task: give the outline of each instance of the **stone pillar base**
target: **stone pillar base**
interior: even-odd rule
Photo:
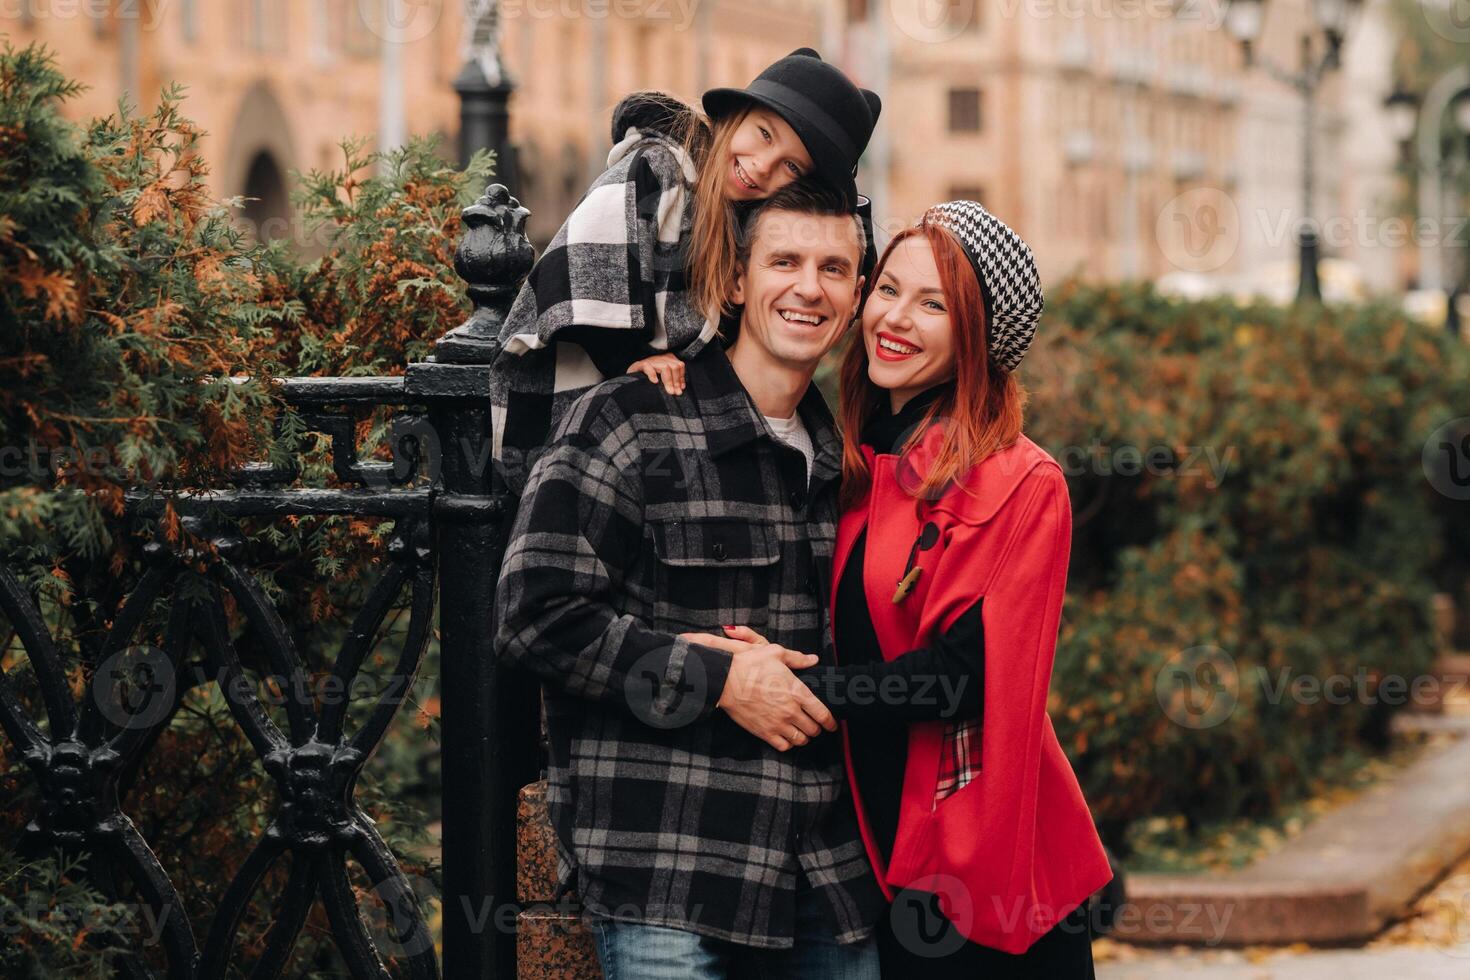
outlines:
[[[545,780],[525,786],[520,793],[517,834],[517,897],[524,910],[517,916],[517,955],[519,980],[599,980],[601,975],[591,936],[573,912],[577,905],[573,896],[553,904],[557,885],[555,836],[549,820]]]

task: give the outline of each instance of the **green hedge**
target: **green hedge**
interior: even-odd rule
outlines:
[[[1035,346],[1021,370],[1031,395],[1027,431],[1068,470],[1075,520],[1071,577],[1052,690],[1052,717],[1107,838],[1120,843],[1125,825],[1145,815],[1182,813],[1190,822],[1264,813],[1304,791],[1323,761],[1348,749],[1382,746],[1392,712],[1411,697],[1381,679],[1422,677],[1432,662],[1430,595],[1465,578],[1466,504],[1435,491],[1421,463],[1427,439],[1443,424],[1470,413],[1470,358],[1463,346],[1385,306],[1284,309],[1219,302],[1173,302],[1144,287],[1091,287],[1073,283],[1053,295]]]
[[[484,188],[492,169],[486,153],[458,169],[434,141],[419,140],[386,154],[366,154],[361,141],[345,142],[339,169],[299,174],[295,208],[303,234],[262,246],[234,226],[241,202],[211,200],[198,129],[183,113],[180,90],[171,86],[146,114],[123,104],[111,115],[75,125],[59,109],[79,91],[41,47],[12,48],[0,34],[0,453],[0,551],[39,601],[75,690],[85,691],[95,664],[83,644],[102,641],[126,593],[141,577],[143,535],[119,514],[123,489],[148,482],[162,492],[221,484],[220,474],[247,461],[301,459],[307,485],[333,485],[327,435],[305,431],[266,380],[280,376],[398,374],[470,311],[452,260],[461,231],[459,212]],[[273,817],[275,793],[195,645],[181,678],[190,688],[122,796],[122,807],[157,853],[202,937],[230,876]],[[313,684],[324,676],[386,553],[388,521],[343,517],[241,522],[260,559],[251,568],[292,628]],[[74,870],[43,858],[26,865],[11,854],[35,805],[35,782],[7,738],[0,740],[0,977],[112,976],[115,952],[98,931],[76,948],[63,914],[29,897],[53,895],[61,910],[101,918],[95,894],[68,882]],[[431,643],[420,679],[365,773],[356,796],[411,875],[435,881],[439,873],[429,830],[437,814],[437,643]],[[293,977],[346,976],[318,905],[286,971]],[[34,718],[41,716],[38,686],[11,623],[0,616],[0,661]],[[247,915],[238,942],[247,963],[258,956],[269,920],[267,900],[284,886],[286,863],[276,863]],[[364,665],[363,675],[382,684],[406,625],[402,599]],[[230,605],[231,631],[253,678],[268,673],[264,644]],[[388,409],[360,418],[355,436],[363,451],[384,458]],[[168,603],[151,607],[133,642],[161,645]],[[169,513],[158,529],[175,541],[189,532]],[[370,703],[354,701],[349,726],[355,728]],[[366,877],[353,865],[352,884],[366,893]],[[386,919],[368,924],[381,940]],[[17,448],[35,461],[15,466]]]
[[[149,927],[135,906],[109,902],[82,879],[80,862],[61,860],[54,856],[27,860],[0,842],[0,965],[0,975],[10,980],[48,980],[59,976],[81,980],[108,980],[118,975],[126,945],[125,936],[136,935]]]

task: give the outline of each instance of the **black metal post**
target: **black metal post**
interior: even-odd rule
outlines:
[[[523,232],[527,214],[502,185],[495,185],[463,214],[467,228],[456,257],[456,268],[469,283],[475,310],[466,322],[439,340],[434,359],[409,366],[405,390],[428,405],[442,477],[434,504],[442,576],[439,600],[443,756],[444,977],[508,980],[516,976],[516,811],[519,788],[539,777],[539,700],[535,683],[524,674],[500,668],[493,651],[495,592],[512,502],[490,459],[491,417],[489,378],[497,331],[534,256]]]
[[[1303,99],[1302,219],[1297,238],[1299,249],[1299,284],[1296,298],[1298,302],[1321,300],[1319,273],[1319,240],[1312,223],[1313,195],[1315,171],[1315,96],[1324,68],[1314,68],[1312,42],[1310,35],[1303,35],[1300,42],[1301,66],[1298,87]]]
[[[482,148],[494,151],[496,162],[495,176],[499,182],[513,192],[516,185],[516,159],[509,133],[509,101],[515,86],[507,76],[493,81],[487,78],[480,62],[472,57],[462,68],[453,85],[461,100],[459,150],[461,166],[466,165],[474,152]]]
[[[1308,301],[1321,302],[1321,293],[1319,275],[1319,260],[1318,237],[1315,231],[1305,224],[1298,230],[1298,238],[1300,267],[1299,284],[1296,298],[1298,302]]]
[[[1343,40],[1342,23],[1324,23],[1322,31],[1327,49],[1320,58],[1314,58],[1314,34],[1304,32],[1300,38],[1300,65],[1296,71],[1286,70],[1268,58],[1259,58],[1254,51],[1253,39],[1258,27],[1258,10],[1234,29],[1241,44],[1246,68],[1258,65],[1274,78],[1294,88],[1302,98],[1302,147],[1303,151],[1301,220],[1297,232],[1299,272],[1296,302],[1321,302],[1319,261],[1320,241],[1312,216],[1315,169],[1315,98],[1327,72],[1340,67],[1340,50]],[[1237,0],[1244,6],[1259,7],[1260,0]]]

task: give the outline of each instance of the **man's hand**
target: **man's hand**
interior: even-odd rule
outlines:
[[[815,666],[819,658],[772,644],[753,645],[724,639],[718,646],[722,649],[742,648],[733,658],[723,692],[717,704],[740,726],[781,752],[804,744],[824,730],[836,731],[836,722],[828,709],[791,670]]]

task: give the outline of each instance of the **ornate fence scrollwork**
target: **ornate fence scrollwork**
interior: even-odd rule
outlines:
[[[85,855],[86,873],[104,894],[118,896],[125,879],[157,918],[167,977],[190,980],[226,977],[245,915],[273,864],[289,862],[252,978],[281,977],[312,907],[320,899],[342,958],[356,978],[389,978],[389,964],[374,943],[349,876],[349,859],[362,870],[385,911],[399,976],[514,977],[515,936],[481,911],[513,906],[515,791],[539,771],[534,689],[524,677],[501,675],[487,645],[509,500],[489,462],[489,368],[497,330],[533,257],[523,232],[527,213],[500,185],[463,211],[467,229],[455,261],[476,306],[471,318],[440,340],[436,355],[400,377],[288,379],[284,391],[308,427],[330,436],[332,468],[344,488],[294,488],[299,467],[250,464],[226,486],[173,499],[188,530],[213,544],[210,555],[180,554],[156,539],[143,547],[143,573],[103,633],[90,690],[74,698],[62,654],[38,603],[12,568],[0,563],[0,608],[32,665],[46,725],[33,718],[9,675],[0,670],[0,726],[35,779],[37,805],[26,830],[26,845]],[[182,696],[175,681],[195,643],[277,796],[269,824],[226,886],[202,944],[163,865],[121,805],[120,782],[151,748]],[[333,690],[351,691],[390,612],[406,600],[408,619],[386,687],[352,727],[348,699],[282,698],[283,727],[253,689],[227,619],[227,601],[245,619],[256,659],[301,691],[307,673],[291,631],[252,570],[235,520],[347,514],[391,520],[388,554],[331,663]],[[437,597],[440,640],[444,788],[454,802],[444,810],[443,965],[412,884],[354,795],[358,777],[389,728],[430,642]],[[354,443],[354,409],[392,407],[391,462],[364,462]],[[139,630],[156,608],[165,608],[162,647],[134,646]],[[156,493],[139,490],[126,495],[130,513],[156,517],[165,502]],[[119,975],[140,980],[155,975],[141,954],[123,959]],[[191,575],[200,588],[178,588]]]

